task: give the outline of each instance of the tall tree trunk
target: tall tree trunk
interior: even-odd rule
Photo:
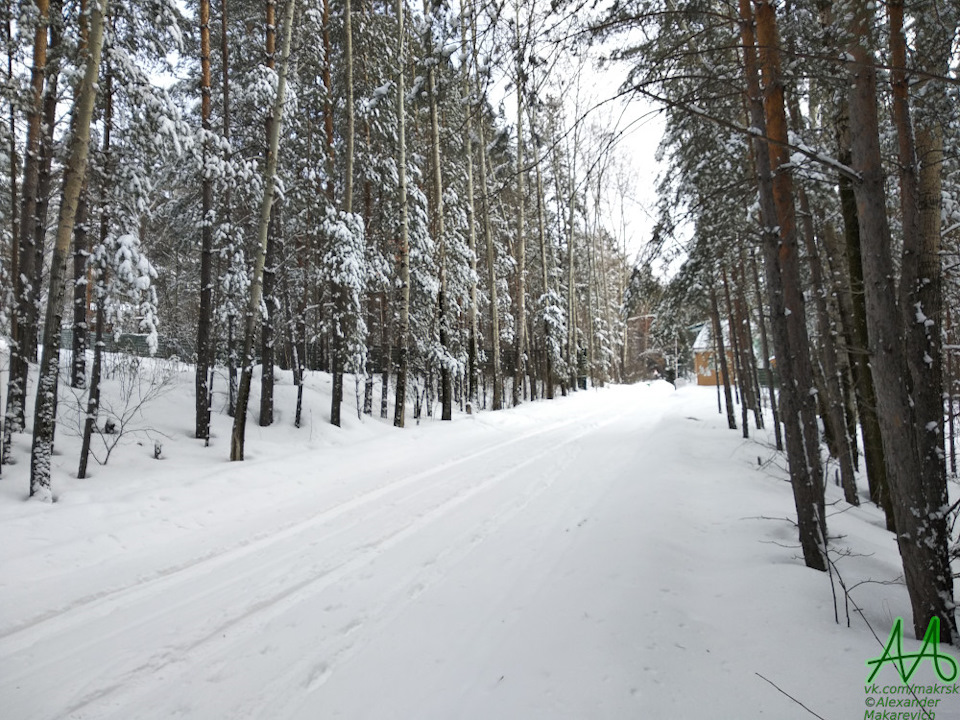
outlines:
[[[293,18],[296,0],[288,0],[283,17],[281,63],[279,70],[277,93],[272,111],[268,148],[263,180],[263,191],[258,228],[258,249],[245,317],[243,353],[243,367],[238,395],[237,407],[231,439],[230,460],[235,461],[243,460],[246,417],[253,369],[253,340],[255,332],[256,317],[259,313],[270,220],[276,183],[280,132],[286,88],[286,81],[289,62]]]
[[[8,313],[11,323],[15,323],[15,307],[16,301],[11,291],[19,271],[18,248],[19,226],[18,159],[16,122],[17,110],[11,96],[8,100],[9,112],[9,137],[8,156],[9,166],[10,218],[11,228],[9,254],[10,261],[9,278],[10,285],[0,301]],[[5,38],[7,49],[7,84],[11,93],[14,87],[14,58],[17,49],[13,40],[13,0],[8,0],[5,4]],[[0,443],[0,465],[3,465],[2,443]]]
[[[105,322],[104,298],[102,293],[98,293],[96,304],[94,354],[88,398],[77,477],[81,479],[87,478],[87,470],[92,438],[96,426],[100,402],[100,392],[104,343],[103,339]],[[97,278],[98,287],[106,283],[106,276]]]
[[[261,384],[259,418],[259,425],[263,427],[272,425],[273,417],[275,346],[276,325],[278,317],[279,300],[276,296],[276,267],[278,263],[278,235],[280,231],[276,203],[272,205],[270,219],[268,225],[266,254],[264,264],[262,285],[264,314],[260,325],[261,357]],[[265,37],[265,64],[271,70],[275,69],[276,57],[276,0],[266,0]],[[273,119],[268,117],[265,130],[266,141],[269,146]]]
[[[327,149],[326,163],[327,167],[327,198],[332,207],[334,196],[334,186],[335,164],[333,90],[331,77],[332,51],[330,36],[330,0],[322,0],[322,42],[324,50],[323,55],[324,61],[321,71],[321,79],[325,90],[324,101],[324,127]]]
[[[902,280],[901,297],[908,296],[914,304],[910,313],[902,310],[911,330],[908,335],[908,357],[914,377],[914,400],[917,416],[915,427],[922,464],[924,489],[934,504],[939,499],[947,503],[945,458],[942,453],[942,440],[944,433],[943,392],[943,295],[941,259],[942,176],[944,155],[943,126],[953,109],[944,83],[938,79],[949,74],[952,44],[960,21],[960,7],[955,3],[939,4],[928,0],[914,8],[915,56],[923,71],[936,80],[924,82],[916,94],[916,111],[913,117],[915,132],[915,156],[917,164],[918,245],[917,273],[908,286],[906,275]],[[938,518],[938,534],[947,533],[946,518]]]
[[[844,226],[844,240],[848,270],[849,292],[842,290],[839,297],[843,311],[840,317],[847,318],[849,323],[847,344],[854,384],[858,415],[860,420],[864,457],[871,499],[884,510],[887,530],[895,531],[895,522],[887,474],[884,443],[877,408],[874,372],[869,361],[869,345],[861,247],[861,232],[856,198],[852,181],[842,175],[837,183]],[[838,159],[846,164],[851,163],[849,140],[847,101],[843,101],[840,135],[841,152]]]
[[[36,258],[35,243],[37,219],[37,198],[41,159],[42,123],[44,108],[44,79],[47,65],[48,27],[50,16],[50,0],[36,0],[37,16],[34,38],[29,101],[27,105],[27,132],[21,195],[19,235],[13,242],[18,244],[12,270],[12,278],[16,307],[11,316],[12,340],[3,432],[3,459],[9,463],[12,433],[24,431],[25,422],[26,385],[30,361],[36,358],[36,327],[34,323],[31,338],[29,318],[35,311],[31,286]]]
[[[756,11],[757,45],[765,96],[764,101],[770,144],[770,155],[773,191],[780,231],[780,244],[778,249],[790,350],[789,364],[793,375],[807,460],[807,472],[810,477],[813,491],[821,494],[816,503],[824,540],[826,536],[825,511],[822,498],[823,482],[816,408],[812,392],[814,387],[804,299],[801,282],[793,183],[788,142],[788,129],[783,79],[780,62],[780,43],[774,6],[770,0],[754,0]]]
[[[280,320],[280,300],[277,289],[278,283],[278,272],[282,255],[281,222],[281,209],[275,201],[271,214],[263,276],[263,307],[266,311],[262,319],[261,328],[261,384],[260,403],[258,424],[262,427],[273,425],[277,327]]]
[[[473,121],[476,110],[471,85],[467,37],[467,27],[473,23],[470,17],[471,8],[468,4],[464,9],[465,17],[461,19],[461,54],[463,58],[462,95],[467,107],[463,133],[464,152],[467,165],[467,193],[466,214],[471,272],[469,290],[470,296],[468,341],[469,345],[467,374],[468,400],[476,411],[479,388],[478,368],[479,356],[477,272],[476,204],[475,199],[473,157]]]
[[[67,257],[76,219],[79,199],[86,175],[91,125],[96,96],[103,41],[104,17],[108,0],[95,0],[90,12],[87,54],[83,78],[79,86],[74,103],[71,127],[70,154],[65,171],[55,243],[51,265],[48,298],[43,337],[43,347],[34,416],[34,426],[31,459],[30,496],[49,502],[53,499],[50,480],[59,369],[60,323],[62,317]]]
[[[811,274],[821,349],[820,355],[823,368],[825,397],[823,401],[829,420],[829,425],[833,431],[845,500],[852,505],[860,505],[854,472],[851,447],[847,433],[847,426],[844,414],[844,403],[837,360],[837,352],[826,299],[827,294],[819,251],[814,234],[813,220],[805,192],[801,189],[799,197],[802,214],[803,236],[807,251],[809,267]]]
[[[228,13],[227,0],[221,0],[220,8],[221,16],[222,103],[222,131],[224,140],[228,147],[231,139],[231,127],[229,67]],[[228,381],[228,416],[235,417],[236,407],[238,362],[234,328],[236,323],[236,314],[234,310],[234,303],[230,301],[227,322],[227,349]],[[223,207],[223,217],[225,225],[232,229],[232,195],[229,186],[224,190]]]
[[[439,283],[438,294],[438,309],[439,341],[444,353],[449,353],[449,321],[447,303],[447,291],[446,252],[442,171],[435,57],[432,37],[433,29],[429,22],[425,28],[425,43],[428,60],[427,75],[427,89],[430,119],[431,174],[432,186],[429,194],[430,220],[431,231],[438,248]],[[448,364],[445,359],[440,368],[440,397],[442,406],[441,420],[452,420],[452,402],[453,398],[452,375]],[[424,15],[431,16],[433,9],[430,0],[423,0]]]
[[[956,440],[955,429],[955,419],[957,415],[957,409],[954,404],[957,394],[957,383],[953,359],[958,347],[953,333],[952,318],[949,304],[945,305],[945,334],[949,347],[945,348],[945,390],[948,424],[948,431],[947,435],[950,464],[950,471],[953,475],[957,474]]]
[[[210,432],[208,410],[210,404],[208,380],[213,354],[212,350],[213,276],[213,182],[208,164],[210,154],[211,112],[211,84],[210,0],[200,0],[199,15],[200,24],[201,94],[201,120],[203,134],[201,180],[201,251],[199,315],[197,329],[195,388],[195,437],[208,440]]]
[[[388,416],[389,380],[393,362],[392,355],[391,331],[393,315],[391,309],[389,313],[389,323],[386,293],[380,293],[380,318],[382,333],[381,399],[380,410],[380,417],[385,420]]]
[[[552,327],[547,319],[547,306],[550,296],[550,261],[546,241],[545,204],[544,189],[541,165],[543,159],[541,148],[537,145],[538,156],[536,160],[535,169],[537,200],[538,238],[542,269],[543,297],[542,301],[544,316],[543,322],[544,346],[543,380],[546,399],[554,399],[554,378],[553,361],[551,355]],[[531,116],[531,131],[535,138],[538,137],[536,103],[532,103],[530,108]]]
[[[62,0],[52,0],[50,7],[50,23],[44,93],[42,135],[41,139],[39,177],[37,186],[35,236],[32,245],[35,256],[33,262],[33,275],[29,281],[30,312],[22,330],[26,337],[32,338],[29,359],[36,359],[36,339],[38,335],[38,319],[41,297],[40,289],[43,283],[44,255],[48,225],[48,215],[53,183],[54,131],[56,123],[58,99],[58,83],[62,51],[60,44],[63,18]],[[25,267],[21,272],[26,273]]]
[[[844,227],[845,254],[830,252],[830,256],[841,266],[846,259],[846,273],[834,273],[835,278],[843,278],[837,283],[840,288],[841,321],[844,325],[863,442],[863,448],[871,499],[885,511],[887,530],[894,531],[895,524],[888,483],[883,441],[877,410],[874,378],[869,359],[866,303],[864,299],[864,277],[861,259],[861,231],[854,188],[854,179],[840,172],[838,182],[838,191]],[[850,107],[846,91],[838,91],[835,123],[838,148],[838,160],[844,165],[851,166]],[[827,29],[834,21],[835,10],[832,4],[824,2],[822,26]],[[847,49],[836,45],[830,49],[838,55]],[[832,244],[833,238],[826,232],[824,241]],[[846,15],[850,10],[844,5],[840,10]]]
[[[378,300],[382,310],[382,296],[378,297],[371,287],[367,287],[366,294],[368,348],[373,349],[373,331],[377,320]],[[373,408],[374,375],[372,369],[368,366],[365,373],[364,388],[363,413],[372,416]],[[369,178],[364,180],[364,227],[369,229],[371,225],[372,209],[372,189]],[[368,249],[372,252],[375,248],[375,240],[372,233],[367,230],[366,235]],[[370,131],[369,122],[365,122],[366,147],[370,148]],[[381,321],[380,328],[380,340],[381,348],[384,344],[384,336],[387,330],[385,326]],[[369,81],[368,75],[365,79]]]
[[[749,438],[749,411],[752,404],[752,389],[750,383],[750,379],[746,370],[744,351],[742,346],[738,320],[735,315],[734,306],[730,289],[730,282],[725,264],[721,264],[721,274],[723,282],[724,296],[726,307],[736,375],[740,390],[741,404],[741,416],[742,432],[744,439]]]
[[[855,189],[860,229],[864,285],[870,345],[870,361],[876,382],[877,407],[887,463],[888,477],[904,574],[913,612],[914,627],[917,638],[922,638],[932,617],[940,618],[942,642],[952,642],[956,635],[953,596],[953,580],[948,557],[943,498],[946,491],[924,486],[923,464],[914,428],[917,420],[905,378],[909,377],[909,363],[905,356],[904,333],[893,281],[895,276],[891,248],[892,239],[886,213],[884,180],[880,150],[875,61],[872,28],[872,3],[862,0],[853,9],[848,68],[850,76],[850,115],[852,167],[861,175]]]
[[[753,141],[758,181],[765,267],[776,358],[781,380],[780,408],[783,416],[788,460],[798,519],[799,536],[806,566],[819,570],[827,570],[825,516],[822,478],[819,460],[819,437],[808,425],[817,423],[811,395],[812,379],[804,321],[803,299],[800,290],[790,172],[776,172],[788,159],[776,143],[763,141],[769,135],[773,141],[785,141],[786,128],[781,81],[779,75],[778,41],[772,7],[767,2],[758,2],[757,37],[755,41],[750,0],[740,0],[740,19],[751,126],[760,131]],[[760,90],[757,47],[764,48],[766,92]],[[768,115],[773,121],[768,129]],[[810,452],[810,445],[815,445],[815,452]]]
[[[472,12],[473,6],[471,2],[471,28],[476,88],[476,97],[472,109],[478,112],[477,126],[479,143],[482,222],[486,255],[490,301],[490,316],[492,383],[492,410],[500,410],[503,406],[502,390],[503,386],[501,364],[499,310],[496,265],[496,251],[493,239],[490,219],[491,211],[490,191],[487,173],[487,158],[486,137],[483,117],[479,115],[479,98],[483,97],[480,68],[477,61],[478,53],[476,19]]]
[[[409,229],[407,197],[406,156],[405,102],[404,77],[406,60],[404,36],[404,0],[397,0],[397,98],[398,134],[398,181],[399,201],[401,217],[400,222],[400,318],[397,341],[399,355],[398,360],[394,415],[394,427],[404,427],[408,363],[410,286]]]
[[[580,367],[577,334],[577,289],[575,279],[575,259],[574,244],[575,236],[574,223],[576,203],[576,191],[575,187],[577,150],[577,135],[574,131],[572,159],[569,181],[570,186],[566,209],[568,213],[567,230],[568,309],[567,316],[568,328],[567,349],[570,378],[570,385],[573,390],[578,389],[579,371]]]
[[[783,440],[774,380],[773,369],[770,362],[771,357],[763,305],[763,297],[760,285],[756,256],[751,252],[751,269],[753,277],[754,289],[757,305],[761,344],[761,350],[764,356],[764,368],[767,379],[767,384],[775,435],[775,442],[777,450],[782,452],[784,449]]]
[[[72,337],[71,387],[81,389],[86,387],[86,358],[88,330],[87,318],[89,305],[89,290],[87,268],[87,260],[90,255],[88,245],[88,191],[85,185],[80,196],[74,233],[73,272],[73,314]]]
[[[731,389],[732,379],[729,370],[718,301],[715,289],[711,284],[710,292],[711,314],[718,371],[718,386],[722,380],[728,427],[732,429],[737,429],[734,406]]]
[[[762,392],[760,386],[759,374],[754,347],[754,337],[749,305],[746,298],[746,255],[741,243],[739,254],[739,268],[734,267],[733,276],[733,282],[738,291],[734,300],[742,350],[744,354],[745,370],[749,376],[751,391],[751,405],[754,413],[755,425],[758,430],[765,427],[762,411],[761,402]]]
[[[910,109],[903,0],[892,0],[887,5],[889,18],[893,115],[898,143],[898,161],[902,239],[901,276],[898,299],[904,329],[905,357],[909,369],[908,392],[911,398],[924,484],[929,492],[940,495],[945,507],[948,503],[946,492],[945,469],[940,452],[943,428],[941,331],[940,312],[940,223],[939,202],[931,242],[934,260],[928,259],[921,273],[921,263],[924,241],[921,227],[918,164]],[[935,181],[939,195],[939,166]],[[947,533],[945,522],[939,533]]]
[[[596,316],[594,309],[594,282],[593,243],[598,224],[597,212],[595,207],[594,217],[595,225],[593,234],[587,227],[584,242],[586,258],[586,280],[585,284],[586,292],[586,322],[588,373],[592,384],[596,385],[595,362],[595,340],[596,336],[594,324]],[[588,170],[584,194],[584,208],[588,207],[589,199],[590,174]]]
[[[355,133],[354,126],[352,15],[351,0],[345,0],[344,7],[345,64],[347,97],[346,102],[347,124],[346,132],[345,187],[343,202],[344,213],[352,214],[353,198],[353,174]],[[341,406],[343,398],[343,339],[338,329],[333,332],[331,340],[331,351],[333,383],[331,409],[331,423],[337,426],[341,424]],[[338,318],[345,312],[346,304],[344,287],[336,286],[331,288],[334,298],[335,314]]]
[[[551,164],[554,178],[557,226],[557,237],[566,237],[567,233],[565,228],[564,195],[561,183],[560,162],[560,152],[555,136],[551,136],[553,147],[551,159]],[[561,362],[568,349],[570,317],[566,317],[566,325],[567,337],[558,340]],[[558,378],[560,383],[562,396],[566,396],[571,374],[568,367],[563,376]],[[560,255],[558,273],[562,273],[563,269],[562,254],[558,248]],[[562,282],[557,288],[562,296]],[[576,126],[573,133],[576,134]]]
[[[526,366],[525,350],[526,344],[526,315],[525,311],[526,277],[525,208],[525,183],[523,123],[523,103],[524,81],[523,54],[526,49],[520,38],[519,13],[519,4],[517,4],[516,34],[517,32],[516,83],[517,117],[517,145],[516,178],[517,185],[516,230],[517,234],[516,249],[517,296],[516,301],[517,314],[515,340],[515,361],[512,397],[514,407],[521,402],[521,393]]]
[[[345,189],[342,206],[345,213],[353,214],[353,176],[355,132],[354,127],[353,55],[352,32],[352,10],[350,0],[345,0],[344,15],[346,91],[347,89],[346,107],[347,117],[345,171]],[[343,398],[343,372],[345,361],[343,354],[343,338],[338,327],[332,334],[331,343],[331,372],[333,376],[331,410],[331,424],[340,426],[341,406]],[[336,318],[341,318],[346,311],[346,289],[335,283],[331,290],[333,296],[334,314]]]
[[[9,284],[0,301],[0,306],[6,311],[11,324],[12,334],[15,338],[16,312],[16,298],[12,291],[19,272],[18,246],[19,226],[18,206],[19,196],[17,188],[18,172],[18,163],[16,135],[16,109],[11,96],[8,101],[9,111],[9,140],[8,155],[9,165],[10,217],[11,230],[9,252],[10,262],[8,280]],[[12,1],[7,0],[5,7],[5,38],[7,45],[7,83],[10,90],[14,87],[14,79],[13,66],[16,49],[13,42],[12,27]],[[5,418],[0,416],[0,474],[7,459],[10,436],[7,435]]]
[[[93,433],[96,429],[100,403],[100,394],[106,313],[105,309],[107,277],[107,267],[100,266],[89,273],[95,281],[93,293],[87,292],[84,310],[84,321],[90,296],[95,297],[96,304],[95,321],[95,340],[86,414],[83,426],[83,433],[77,478],[86,478]],[[111,140],[113,128],[113,75],[108,66],[105,85],[106,97],[104,116],[104,128],[101,153],[103,160],[105,177],[110,177],[111,166]],[[107,187],[101,187],[99,237],[101,244],[105,244],[110,224],[110,210],[106,198]],[[80,237],[75,233],[75,241]],[[78,210],[78,222],[81,215]]]
[[[858,415],[856,395],[856,385],[851,357],[853,342],[852,324],[853,306],[850,296],[850,274],[845,263],[845,251],[840,244],[837,231],[833,222],[821,217],[820,221],[822,228],[820,238],[824,253],[824,265],[828,306],[833,324],[839,330],[840,344],[837,349],[837,362],[841,377],[848,437],[850,441],[851,453],[855,470],[859,471],[859,442]]]
[[[821,361],[823,368],[825,398],[821,398],[829,419],[828,424],[833,430],[845,499],[849,504],[860,505],[854,473],[851,446],[848,436],[840,378],[837,361],[837,352],[826,299],[827,295],[819,249],[816,241],[813,215],[805,188],[799,184],[797,191],[801,220],[801,233],[807,252],[814,291],[815,305],[821,344]],[[799,132],[802,124],[801,112],[798,101],[793,96],[789,102],[789,110],[794,131]]]

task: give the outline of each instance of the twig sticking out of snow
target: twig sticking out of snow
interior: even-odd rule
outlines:
[[[799,705],[812,715],[821,720],[827,720],[809,708],[801,702],[786,692],[784,690],[767,678],[759,673],[754,673],[759,677],[770,684],[781,693]]]

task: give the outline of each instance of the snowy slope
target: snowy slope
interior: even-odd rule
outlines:
[[[166,460],[152,460],[147,446],[127,445],[89,480],[73,479],[73,439],[63,438],[54,506],[24,501],[27,462],[5,469],[0,485],[0,716],[18,720],[68,718],[484,719],[587,718],[805,718],[811,715],[759,676],[767,678],[826,718],[862,717],[866,660],[879,654],[878,642],[855,612],[847,629],[841,595],[837,625],[829,577],[804,569],[795,546],[790,488],[765,440],[745,442],[724,427],[712,390],[659,383],[576,393],[568,398],[397,430],[376,418],[359,422],[347,407],[342,431],[324,424],[320,412],[300,431],[283,415],[272,429],[248,426],[248,461],[226,463],[230,419],[217,413],[212,448],[189,438],[190,376],[185,372],[178,387],[155,404]],[[898,577],[896,548],[873,507],[849,509],[831,487],[831,533],[845,583]],[[896,615],[910,616],[903,587],[869,583],[852,590],[867,619],[884,638]],[[322,408],[329,378],[313,375],[310,406]],[[936,716],[960,718],[960,701]],[[288,403],[292,387],[280,386],[279,398]]]

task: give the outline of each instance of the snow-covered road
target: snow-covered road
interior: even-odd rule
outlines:
[[[766,676],[829,717],[846,717],[861,704],[862,665],[873,651],[863,634],[834,626],[829,583],[796,560],[791,526],[755,519],[791,513],[789,486],[755,469],[758,450],[719,426],[712,394],[694,387],[677,393],[660,383],[588,393],[507,413],[384,433],[355,444],[184,472],[182,482],[128,498],[111,512],[94,517],[87,502],[10,519],[6,531],[26,556],[6,562],[0,597],[0,716],[12,720],[78,718],[380,719],[799,718],[809,714],[757,676]],[[31,540],[60,510],[76,532],[49,541]]]

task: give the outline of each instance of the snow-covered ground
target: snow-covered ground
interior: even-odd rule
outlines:
[[[796,544],[790,486],[764,434],[755,443],[726,428],[712,389],[657,383],[599,389],[496,413],[458,414],[452,424],[431,420],[399,431],[378,418],[359,421],[349,400],[342,430],[326,424],[329,377],[311,375],[303,428],[292,427],[293,388],[278,386],[278,419],[270,429],[248,424],[246,462],[227,462],[230,419],[216,409],[211,448],[192,438],[192,375],[183,368],[136,421],[143,432],[125,437],[105,467],[91,463],[91,478],[75,479],[78,439],[59,429],[54,505],[26,501],[28,437],[17,437],[18,465],[4,467],[0,487],[0,716],[6,720],[198,718],[454,720],[773,718],[812,718],[788,693],[827,720],[863,717],[866,660],[880,654],[880,644],[852,607],[849,628],[839,578],[831,577],[804,568]],[[884,640],[896,616],[910,617],[906,591],[892,581],[901,572],[894,543],[875,507],[850,508],[831,485],[830,527],[839,573],[851,590],[864,615]],[[960,717],[960,699],[935,714],[936,718]],[[153,438],[163,441],[162,459],[153,459]]]

